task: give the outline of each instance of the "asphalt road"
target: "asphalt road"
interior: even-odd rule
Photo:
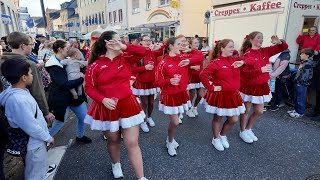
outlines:
[[[222,152],[218,152],[211,143],[212,136],[211,127],[211,123],[212,115],[205,113],[204,109],[200,104],[199,111],[199,117],[193,119],[185,117],[181,126],[179,127],[176,139],[180,145],[179,149],[177,150],[178,156],[174,157],[170,157],[165,146],[165,141],[167,134],[167,130],[168,118],[163,114],[157,110],[158,105],[155,105],[155,111],[153,117],[156,123],[156,127],[150,129],[149,133],[140,132],[140,146],[142,150],[143,159],[144,163],[145,175],[149,180],[162,180],[186,179],[217,180],[221,179],[226,180],[235,180],[239,179],[244,180],[283,180],[303,180],[312,175],[320,174],[320,124],[312,122],[306,118],[297,120],[289,117],[286,112],[289,107],[284,107],[276,112],[266,112],[254,127],[254,132],[260,140],[253,144],[246,144],[238,137],[239,129],[238,123],[228,135],[230,148]],[[108,180],[113,178],[110,161],[106,148],[106,141],[102,139],[102,134],[98,131],[91,131],[87,126],[86,135],[92,138],[93,144],[83,145],[75,143],[68,149],[55,176],[55,180],[64,180],[68,179],[77,180]],[[68,143],[69,139],[75,139],[75,119],[73,116],[65,127],[56,137],[57,145],[64,145]],[[121,161],[125,179],[134,179],[133,175],[124,145],[121,146]]]

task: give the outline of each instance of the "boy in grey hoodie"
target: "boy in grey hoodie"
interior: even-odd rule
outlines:
[[[30,136],[27,147],[27,153],[25,159],[25,169],[24,174],[26,180],[44,180],[47,172],[47,159],[48,159],[46,143],[54,144],[54,138],[50,136],[45,119],[36,101],[26,88],[26,87],[32,83],[33,79],[32,71],[29,64],[25,61],[21,61],[20,59],[11,59],[13,60],[6,61],[1,64],[1,72],[7,81],[12,85],[0,94],[0,104],[5,107],[5,114],[11,127],[21,129]]]

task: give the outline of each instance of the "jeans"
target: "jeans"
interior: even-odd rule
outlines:
[[[272,106],[275,106],[280,105],[283,100],[283,92],[286,80],[287,79],[282,79],[278,78],[276,79],[275,88],[275,92],[273,93],[273,97],[271,103]]]
[[[48,169],[48,160],[47,147],[45,143],[42,143],[44,144],[40,147],[36,149],[28,151],[26,156],[25,169],[24,173],[25,179],[26,180],[44,180]]]
[[[303,115],[305,113],[306,105],[307,90],[308,86],[303,85],[296,83],[295,82],[294,89],[294,103],[295,111],[301,115]]]
[[[55,136],[63,126],[67,119],[69,115],[70,109],[74,112],[77,117],[78,121],[77,126],[77,135],[75,135],[79,138],[82,138],[84,135],[84,130],[85,126],[84,125],[84,121],[87,111],[87,107],[85,102],[78,106],[69,106],[66,108],[66,112],[64,117],[64,121],[62,122],[58,120],[54,120],[54,121],[51,128],[50,127],[49,132],[51,136]]]
[[[5,144],[0,143],[0,180],[5,180],[5,178],[3,166],[4,157],[5,149]]]

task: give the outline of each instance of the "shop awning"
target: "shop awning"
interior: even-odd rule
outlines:
[[[166,22],[152,23],[145,24],[142,24],[138,26],[135,27],[137,28],[160,28],[172,26],[180,23],[178,22],[180,21],[170,21]]]

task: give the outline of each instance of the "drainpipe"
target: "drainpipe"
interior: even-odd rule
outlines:
[[[285,25],[284,39],[286,40],[288,28],[289,17],[291,9],[292,4],[292,0],[289,0],[289,6],[287,11],[287,15]]]

